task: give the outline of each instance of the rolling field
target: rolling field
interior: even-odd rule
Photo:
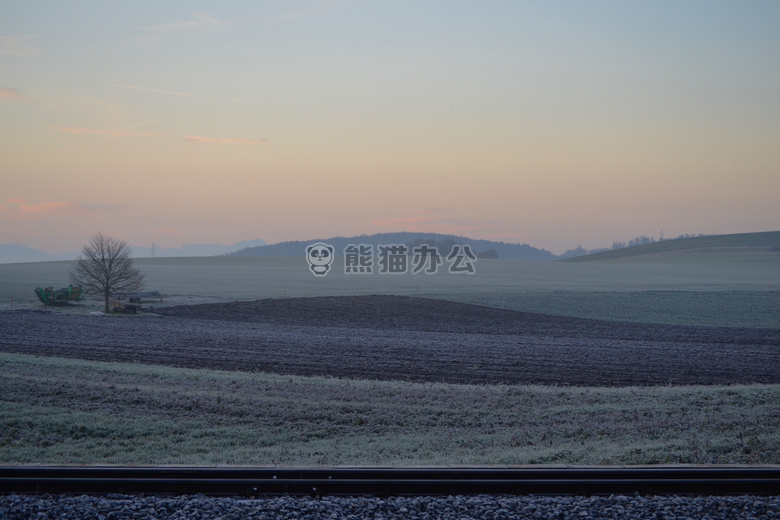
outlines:
[[[490,260],[477,261],[475,275],[449,274],[444,268],[434,275],[344,275],[341,259],[337,257],[332,272],[325,277],[316,277],[311,274],[303,257],[223,257],[138,259],[135,264],[146,276],[146,290],[157,290],[168,295],[192,295],[224,299],[251,299],[378,294],[423,296],[531,312],[612,320],[741,327],[780,328],[780,253],[734,253],[730,254],[696,254],[587,263],[551,263]],[[0,264],[0,309],[11,308],[11,298],[17,304],[36,304],[37,300],[33,292],[34,287],[51,285],[56,288],[67,286],[70,261],[22,264]]]
[[[713,464],[780,464],[780,417],[777,413],[780,385],[592,388],[516,385],[458,385],[290,376],[32,356],[0,352],[0,460],[4,463],[196,464],[369,465],[652,464],[698,463]]]
[[[359,379],[491,384],[605,386],[763,384],[780,384],[780,330],[764,329],[678,326],[625,323],[539,315],[431,299],[390,296],[353,296],[345,297],[294,298],[180,306],[158,309],[159,317],[111,318],[51,312],[9,311],[0,326],[3,352],[196,368]],[[79,341],[50,341],[42,338],[70,337],[69,330],[78,331]]]
[[[727,253],[627,259],[598,263],[534,263],[479,260],[476,275],[346,275],[338,267],[325,278],[314,278],[302,258],[185,258],[139,259],[136,264],[147,276],[147,289],[170,295],[166,302],[145,304],[164,316],[88,316],[103,305],[91,299],[73,307],[43,310],[32,292],[34,286],[66,286],[68,262],[0,265],[0,439],[0,462],[13,463],[229,464],[338,465],[780,463],[777,365],[780,360],[780,256],[772,253]],[[340,307],[354,295],[418,296],[415,300],[397,299],[392,312],[375,304]],[[458,314],[423,297],[490,306],[484,311],[462,307]],[[548,314],[522,317],[516,323],[500,309]],[[190,297],[211,305],[170,307]],[[326,297],[327,305],[306,297]],[[588,322],[579,317],[613,321]]]

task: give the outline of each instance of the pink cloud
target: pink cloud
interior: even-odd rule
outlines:
[[[42,202],[35,204],[22,204],[18,206],[19,211],[26,214],[36,214],[49,213],[72,210],[74,209],[73,204],[65,202]]]
[[[200,98],[246,103],[249,100],[244,99],[213,96],[202,95],[190,93],[166,90],[145,87],[132,85],[116,84],[99,84],[99,86],[120,88],[138,90],[157,93],[180,96]]]
[[[13,88],[7,87],[0,87],[0,99],[7,99],[11,100],[20,101],[26,99],[21,90]]]
[[[83,127],[54,127],[54,130],[65,133],[81,135],[85,134],[92,135],[99,135],[117,137],[146,136],[154,136],[163,135],[162,133],[156,132],[130,132],[122,130],[101,130]]]
[[[188,135],[182,137],[187,141],[196,143],[219,144],[239,143],[250,144],[259,144],[268,142],[268,139],[255,139],[233,138],[214,138],[199,136]]]
[[[23,219],[30,219],[51,214],[70,215],[81,215],[101,213],[117,210],[122,208],[122,206],[116,205],[109,205],[82,203],[74,203],[62,201],[45,201],[31,202],[24,199],[9,199],[9,202],[15,206],[15,209]]]
[[[19,36],[0,36],[0,54],[6,54],[26,58],[33,58],[38,57],[38,51],[25,43],[26,41],[37,37],[34,35],[23,35]]]

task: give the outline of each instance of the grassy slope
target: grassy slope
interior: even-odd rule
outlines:
[[[598,389],[520,386],[465,386],[289,377],[36,357],[0,353],[0,461],[8,463],[233,464],[344,465],[540,464],[780,463],[780,417],[776,412],[780,385],[762,386]]]
[[[621,259],[651,255],[676,254],[685,254],[700,251],[724,251],[729,250],[734,252],[756,250],[776,253],[780,252],[780,231],[766,232],[720,235],[668,240],[642,245],[613,250],[561,260],[558,262],[574,263]]]

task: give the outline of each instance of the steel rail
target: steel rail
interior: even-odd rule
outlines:
[[[41,466],[0,466],[0,493],[37,494],[43,493],[90,494],[195,494],[245,496],[290,495],[451,495],[496,494],[527,495],[599,495],[624,494],[669,495],[673,494],[704,495],[780,495],[780,466],[724,466],[596,467],[516,467],[410,468],[332,467],[297,468],[285,467],[194,467],[168,466],[156,467],[94,466]]]

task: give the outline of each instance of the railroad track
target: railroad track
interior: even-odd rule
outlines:
[[[687,494],[706,495],[780,495],[780,466],[723,467],[701,466],[615,467],[532,467],[510,468],[475,467],[453,468],[343,468],[206,467],[37,466],[0,466],[0,493],[35,494],[47,493],[86,494],[196,494],[251,497],[273,495],[375,495],[379,496],[504,494],[519,495],[603,495],[622,494],[665,495]]]

